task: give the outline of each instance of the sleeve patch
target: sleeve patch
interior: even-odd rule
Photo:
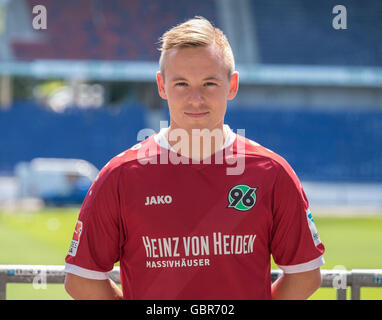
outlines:
[[[318,246],[321,242],[317,229],[314,222],[313,216],[312,216],[310,208],[309,207],[306,211],[306,214],[309,228],[314,242],[315,246]]]
[[[78,220],[76,225],[71,243],[68,254],[74,257],[76,255],[79,244],[83,226],[82,221]]]

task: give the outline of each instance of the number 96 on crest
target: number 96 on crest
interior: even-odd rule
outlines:
[[[228,204],[227,208],[233,208],[240,211],[246,211],[254,207],[255,204],[257,199],[256,194],[256,190],[259,189],[255,187],[251,187],[247,185],[237,185],[233,187],[232,187],[228,193]]]

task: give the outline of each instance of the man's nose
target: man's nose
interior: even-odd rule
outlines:
[[[198,105],[203,102],[203,97],[201,92],[200,89],[194,89],[190,92],[189,99],[189,103],[193,105]]]

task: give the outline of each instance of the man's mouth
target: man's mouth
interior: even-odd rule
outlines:
[[[185,112],[185,114],[189,117],[197,119],[197,118],[201,118],[207,115],[210,112]]]

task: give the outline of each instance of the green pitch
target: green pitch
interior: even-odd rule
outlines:
[[[78,209],[46,209],[37,213],[0,213],[0,264],[34,264],[63,265],[77,219]],[[348,270],[364,268],[371,269],[382,268],[382,216],[356,217],[322,217],[315,215],[315,221],[320,237],[326,248],[325,259],[326,263],[321,269],[332,269],[339,266]],[[57,284],[48,284],[46,289],[35,290],[31,284],[7,284],[7,299],[70,299],[64,289],[63,285]],[[382,300],[382,288],[362,288],[361,293],[361,299],[377,299]],[[320,288],[310,299],[336,299],[336,289],[327,288]],[[272,269],[277,268],[272,262]],[[348,294],[350,298],[350,288]]]

